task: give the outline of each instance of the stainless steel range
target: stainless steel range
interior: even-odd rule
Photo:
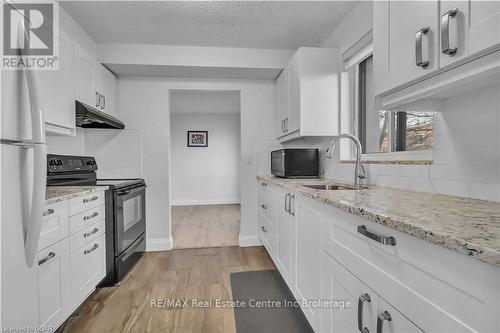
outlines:
[[[143,179],[97,179],[96,174],[98,167],[94,158],[85,156],[53,155],[48,154],[47,159],[47,186],[92,186],[97,185],[110,187],[106,192],[106,264],[107,274],[99,286],[108,286],[116,284],[126,275],[142,256],[145,250],[145,240],[146,218],[145,210],[146,198],[145,190],[146,185]]]

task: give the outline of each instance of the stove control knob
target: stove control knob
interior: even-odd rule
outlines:
[[[56,159],[52,159],[50,160],[49,161],[49,166],[52,166],[57,165],[57,160]]]

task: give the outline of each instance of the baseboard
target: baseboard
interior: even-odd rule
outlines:
[[[249,235],[245,236],[241,235],[239,237],[239,246],[242,247],[261,246],[263,245],[258,235]]]
[[[167,238],[147,239],[147,245],[146,250],[147,252],[164,251],[168,251],[172,249],[173,247],[173,239],[171,235]]]
[[[224,199],[202,200],[172,200],[171,202],[171,206],[177,206],[198,205],[212,205],[233,204],[240,204],[241,199],[237,198],[239,199]]]

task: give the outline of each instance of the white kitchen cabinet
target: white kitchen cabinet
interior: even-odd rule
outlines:
[[[323,252],[323,280],[322,299],[329,300],[349,302],[349,306],[343,308],[339,305],[323,308],[322,325],[321,332],[337,333],[352,332],[357,332],[414,333],[423,332],[407,318],[385,301],[370,288],[345,268],[332,258],[325,252]]]
[[[45,119],[46,131],[49,133],[63,135],[76,135],[75,125],[74,66],[74,42],[63,30],[59,30],[59,43],[58,70],[53,70],[39,71],[41,85],[40,86]]]
[[[330,136],[338,134],[339,97],[339,53],[337,49],[300,47],[277,79],[277,108],[276,119],[279,141],[283,142],[306,136]]]
[[[469,40],[469,54],[474,54],[488,49],[497,48],[500,44],[500,1],[485,1],[469,0]]]
[[[328,333],[363,332],[364,327],[369,330],[365,332],[376,332],[376,324],[373,319],[377,313],[377,297],[376,293],[363,283],[326,253],[322,252],[321,256],[323,265],[322,282],[321,299],[329,302],[334,301],[345,302],[343,303],[334,303],[322,309],[321,326],[321,332],[330,332]],[[361,330],[358,329],[361,323]]]
[[[293,286],[292,290],[298,299],[313,302],[319,300],[321,295],[321,255],[322,251],[321,242],[321,223],[322,218],[320,206],[317,202],[303,197],[298,197],[296,201],[295,231],[294,232],[295,238],[294,269]],[[319,308],[313,306],[309,307],[303,307],[302,309],[310,324],[315,330],[319,330],[321,313]]]
[[[431,73],[438,69],[438,43],[439,39],[438,20],[438,1],[390,1],[389,6],[389,70],[389,74],[390,88],[396,87],[423,76]],[[421,50],[417,48],[417,40],[421,40]],[[418,64],[418,57],[421,56],[422,61]]]
[[[74,44],[74,67],[75,89],[75,99],[83,103],[96,108],[100,102],[95,90],[95,76],[97,63],[95,57],[76,42]]]
[[[71,254],[70,265],[71,294],[73,307],[75,308],[81,304],[85,299],[95,288],[98,283],[104,278],[106,270],[105,255],[105,235],[103,234]]]
[[[99,110],[112,115],[116,115],[116,78],[114,74],[101,64],[96,64],[96,75],[95,73],[96,82],[95,87],[96,93],[99,97],[99,103],[95,106]]]
[[[295,212],[294,197],[290,193],[280,190],[276,190],[275,198],[276,206],[276,226],[275,230],[276,236],[276,244],[275,255],[276,259],[275,263],[283,278],[290,287],[292,284],[293,258],[295,245],[294,242],[294,226]]]
[[[69,245],[67,238],[38,253],[38,286],[39,292],[38,296],[39,320],[40,326],[56,328],[60,326],[71,312],[69,311],[71,299],[70,295],[69,262]]]
[[[287,70],[283,70],[278,77],[276,83],[276,137],[281,137],[286,134],[286,123],[288,115],[288,99],[287,95],[288,89],[288,75],[289,75]]]

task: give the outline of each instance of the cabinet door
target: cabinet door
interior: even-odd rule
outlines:
[[[310,301],[315,301],[321,298],[321,255],[322,251],[321,244],[321,223],[319,213],[320,209],[315,203],[299,198],[296,203],[295,236],[295,264],[293,284],[293,289],[299,299],[304,299]],[[319,330],[320,309],[313,307],[305,307],[303,310],[311,325],[315,330]]]
[[[288,91],[288,113],[286,123],[286,130],[287,134],[299,131],[300,129],[301,101],[301,81],[300,72],[298,52],[292,59],[289,64],[288,71],[288,85],[287,83]],[[309,110],[302,110],[302,112],[306,112]]]
[[[285,68],[281,73],[277,79],[276,84],[276,129],[277,137],[282,137],[285,133],[285,119],[287,118],[288,102],[287,90],[288,88],[288,70]]]
[[[116,77],[106,68],[101,64],[96,64],[96,72],[95,76],[96,84],[95,86],[96,94],[99,94],[99,100],[96,106],[99,110],[105,112],[109,114],[115,115],[116,93]]]
[[[324,307],[322,311],[321,328],[321,332],[337,333],[354,332],[359,332],[357,324],[361,324],[362,328],[367,328],[369,332],[376,332],[374,319],[376,315],[376,310],[378,298],[376,294],[325,252],[322,253],[323,276],[322,287],[322,295],[321,299],[326,302],[330,302],[329,307]],[[340,301],[337,304],[332,301]]]
[[[468,55],[468,28],[469,4],[467,0],[441,0],[440,5],[440,44],[439,48],[440,60],[440,67],[443,68],[463,58]],[[450,48],[446,47],[447,44]],[[446,50],[452,50],[451,52]]]
[[[39,266],[38,269],[38,302],[40,319],[39,322],[40,326],[50,326],[56,328],[63,323],[63,322],[70,313],[70,294],[69,283],[70,279],[69,274],[69,244],[67,238],[44,250],[39,252],[38,257]]]
[[[390,63],[390,78],[391,88],[401,85],[434,71],[438,68],[438,42],[439,38],[438,21],[438,1],[390,1],[389,43],[390,49],[389,55]],[[427,31],[422,37],[422,60],[428,62],[428,65],[424,67],[416,65],[416,59],[417,53],[416,46],[417,32],[427,27]]]
[[[493,47],[498,47],[500,43],[500,1],[482,1],[470,0],[470,5],[469,20],[470,24],[469,29],[469,54],[473,54]]]
[[[78,250],[71,254],[70,262],[71,286],[71,294],[73,307],[80,305],[83,300],[93,291],[98,283],[102,280],[105,275],[105,243],[104,241],[105,233],[98,238],[90,242]]]
[[[95,86],[95,70],[96,62],[94,57],[75,41],[74,54],[74,67],[75,89],[75,99],[88,105],[96,108],[99,104],[99,100],[96,95]]]
[[[60,134],[71,135],[75,135],[75,106],[74,75],[74,49],[73,40],[61,30],[59,32],[59,45],[58,70],[40,71],[41,93],[46,126],[48,131]]]
[[[386,333],[398,333],[402,332],[407,333],[420,333],[424,331],[422,331],[404,316],[385,301],[381,298],[378,298],[378,302],[376,318],[375,318],[377,325],[377,332]]]
[[[289,203],[289,197],[285,193],[280,191],[275,201],[277,205],[276,234],[276,248],[275,252],[276,258],[276,264],[281,274],[289,286],[291,286],[293,259],[293,243],[294,239],[293,234],[293,216],[285,210],[285,202],[288,209]]]

